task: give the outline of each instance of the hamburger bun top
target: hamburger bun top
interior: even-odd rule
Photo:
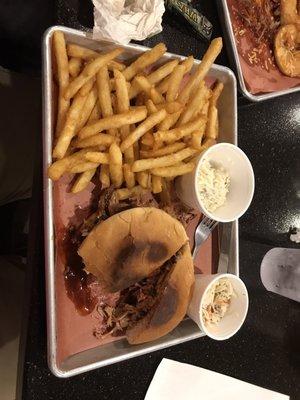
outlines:
[[[172,257],[188,240],[186,232],[181,223],[162,210],[155,208],[146,208],[138,207],[121,212],[98,224],[88,235],[79,248],[78,254],[82,257],[86,270],[96,276],[103,286],[103,290],[107,292],[115,292],[124,289],[146,277]]]
[[[157,302],[145,317],[140,320],[131,328],[127,329],[126,334],[127,339],[130,344],[138,344],[155,340],[165,335],[171,331],[181,322],[185,315],[191,298],[195,280],[194,275],[193,259],[192,258],[189,244],[187,242],[177,255],[177,259],[167,279],[167,283],[161,295],[157,297]]]

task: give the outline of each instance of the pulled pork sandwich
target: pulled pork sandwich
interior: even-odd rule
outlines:
[[[79,248],[78,253],[82,258],[86,270],[94,275],[99,281],[107,293],[121,292],[118,300],[114,306],[106,307],[101,310],[104,324],[100,335],[124,333],[129,343],[137,344],[155,340],[173,330],[184,317],[192,294],[194,279],[193,263],[187,235],[184,228],[180,222],[162,210],[152,207],[140,207],[127,210],[114,215],[96,225],[84,240]]]

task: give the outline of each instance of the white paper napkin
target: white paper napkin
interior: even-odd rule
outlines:
[[[167,359],[163,359],[157,369],[146,395],[145,400],[226,400],[288,400],[289,396],[277,393],[218,373],[201,368]]]
[[[137,40],[141,40],[158,33],[162,31],[162,16],[165,10],[164,4],[164,0],[93,0],[94,7],[94,22],[93,37],[96,39],[112,41],[116,43],[127,44],[133,39]]]

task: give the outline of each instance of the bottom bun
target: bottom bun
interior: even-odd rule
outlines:
[[[190,246],[187,244],[182,247],[172,270],[168,278],[167,284],[152,310],[146,316],[140,320],[132,327],[126,330],[126,335],[127,339],[130,344],[139,344],[155,340],[165,335],[171,331],[181,322],[185,315],[191,298],[194,284],[194,273],[193,260],[191,255]]]

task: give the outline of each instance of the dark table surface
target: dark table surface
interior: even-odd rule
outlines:
[[[27,314],[24,322],[19,366],[18,389],[18,398],[27,400],[36,399],[126,399],[143,399],[157,366],[163,357],[196,365],[235,377],[257,385],[290,395],[293,400],[300,399],[300,304],[266,291],[262,285],[259,272],[261,260],[271,247],[293,247],[288,234],[290,227],[300,225],[300,203],[299,199],[300,183],[300,94],[285,96],[258,104],[250,103],[238,94],[238,129],[239,145],[248,155],[253,165],[256,178],[256,191],[251,207],[240,220],[240,274],[247,286],[250,298],[249,313],[245,323],[236,336],[224,342],[215,342],[206,337],[67,379],[59,379],[53,376],[47,366],[43,240],[42,202],[41,159],[37,161],[31,229],[27,283],[28,301],[25,306]],[[169,51],[185,55],[193,54],[200,59],[207,47],[195,35],[165,14],[162,33],[144,42],[149,47],[160,41],[165,41]],[[72,1],[64,2],[58,1],[40,27],[45,28],[52,23],[58,23],[77,28],[92,26],[92,7],[82,8],[82,2]],[[203,1],[202,10],[214,25],[214,37],[222,34],[214,1]],[[228,66],[225,48],[217,62]],[[37,71],[40,65],[37,57],[27,68]]]

